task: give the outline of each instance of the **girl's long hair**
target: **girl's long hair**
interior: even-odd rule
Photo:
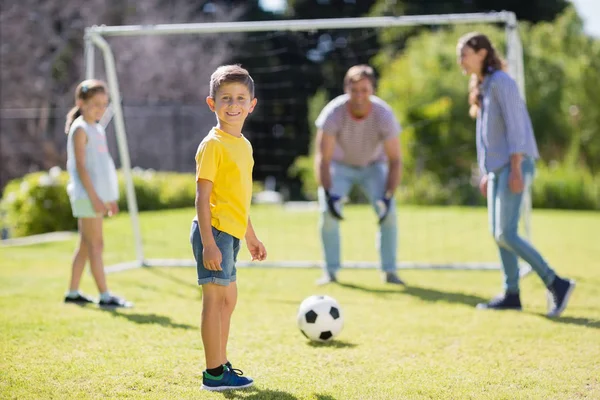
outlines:
[[[506,70],[506,62],[501,58],[489,39],[486,35],[476,32],[472,32],[462,36],[459,40],[457,47],[459,52],[466,46],[470,47],[476,52],[485,49],[487,54],[482,64],[481,77],[490,74],[497,70]],[[480,86],[482,82],[478,78],[477,74],[472,74],[469,83],[469,102],[470,106],[469,113],[472,118],[476,118],[478,112],[481,104],[481,90]]]
[[[82,115],[80,108],[77,104],[81,101],[86,101],[93,97],[95,94],[102,93],[108,93],[108,92],[105,82],[95,79],[90,79],[82,82],[78,85],[75,91],[75,105],[67,114],[65,128],[65,133],[68,134],[75,119]]]

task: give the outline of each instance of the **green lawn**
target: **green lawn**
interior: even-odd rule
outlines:
[[[409,285],[406,289],[383,285],[376,270],[344,270],[340,275],[341,284],[318,288],[313,285],[320,272],[316,269],[244,268],[238,271],[240,298],[233,322],[229,355],[232,362],[257,381],[254,389],[230,393],[207,393],[200,390],[203,353],[199,329],[201,289],[196,286],[193,268],[143,268],[108,275],[111,289],[136,303],[135,309],[107,312],[94,307],[65,306],[61,301],[68,281],[70,260],[75,241],[0,249],[0,399],[85,399],[89,398],[216,399],[557,399],[600,398],[600,273],[598,262],[600,213],[534,211],[533,240],[559,272],[577,280],[578,285],[567,312],[558,320],[545,318],[545,291],[539,279],[531,274],[522,283],[523,312],[488,312],[475,310],[473,305],[497,293],[501,283],[499,271],[401,270]],[[487,232],[484,209],[436,208],[402,208],[399,258],[417,261],[497,261],[494,246]],[[273,260],[319,260],[320,254],[314,211],[285,212],[278,208],[262,206],[252,210],[254,224]],[[141,214],[148,258],[191,258],[188,237],[193,209]],[[308,343],[294,325],[297,307],[306,296],[320,293],[329,294],[339,301],[345,313],[345,327],[338,339],[328,346]],[[345,260],[376,261],[374,215],[363,206],[348,207],[343,227]],[[128,215],[122,215],[105,223],[106,264],[133,259]],[[82,289],[95,295],[92,278],[86,273]],[[245,249],[239,258],[248,259]]]

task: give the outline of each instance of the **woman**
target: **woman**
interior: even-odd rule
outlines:
[[[535,248],[517,233],[523,194],[531,184],[534,175],[535,161],[539,155],[529,115],[515,82],[503,69],[504,63],[487,37],[477,32],[462,36],[457,44],[458,61],[464,73],[471,76],[469,99],[471,116],[476,119],[477,157],[482,176],[480,183],[480,190],[487,200],[490,229],[498,246],[504,275],[504,292],[487,303],[478,304],[479,309],[507,309],[520,310],[518,256],[526,261],[540,277],[548,289],[548,316],[557,317],[564,311],[575,286],[575,281],[559,277]]]

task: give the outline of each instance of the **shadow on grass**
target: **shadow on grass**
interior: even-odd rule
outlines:
[[[182,279],[165,272],[164,270],[159,267],[151,267],[149,268],[145,268],[144,270],[153,274],[169,280],[175,283],[192,288],[200,292],[200,286],[196,282]]]
[[[334,396],[323,394],[315,394],[316,399],[319,400],[336,400]]]
[[[327,342],[308,341],[307,344],[308,345],[315,348],[352,348],[357,346],[356,344],[348,342],[335,339],[333,341]]]
[[[141,314],[122,312],[113,308],[103,308],[99,307],[95,309],[101,311],[111,314],[113,317],[122,318],[135,323],[145,325],[160,325],[166,327],[177,329],[198,329],[198,327],[186,324],[175,323],[168,317],[155,314]]]
[[[259,400],[296,400],[299,398],[295,396],[283,391],[275,390],[261,389],[257,387],[253,386],[252,387],[243,389],[237,390],[226,391],[220,392],[225,399],[236,399]]]
[[[588,327],[591,328],[600,329],[600,320],[594,319],[583,318],[563,316],[559,317],[549,317],[543,314],[535,314],[552,322],[564,324],[568,324]]]
[[[374,294],[379,294],[408,295],[420,298],[422,300],[430,302],[442,302],[462,304],[473,306],[488,300],[479,296],[462,293],[446,291],[442,291],[434,289],[412,286],[405,286],[407,287],[398,286],[397,289],[385,289],[375,288],[346,283],[338,283],[338,285],[342,287]]]

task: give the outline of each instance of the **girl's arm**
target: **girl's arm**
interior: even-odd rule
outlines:
[[[76,167],[78,174],[83,186],[86,191],[95,211],[101,213],[105,213],[106,209],[102,201],[99,197],[93,186],[91,179],[86,167],[86,151],[85,149],[87,141],[87,136],[85,132],[82,128],[77,128],[73,135],[74,150]]]

